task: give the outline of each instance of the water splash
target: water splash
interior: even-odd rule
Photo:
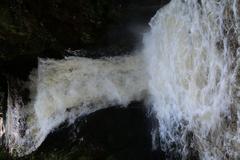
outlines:
[[[132,56],[126,56],[124,57],[120,57],[100,59],[95,60],[86,58],[71,57],[61,60],[40,59],[37,72],[33,72],[30,76],[31,81],[26,83],[18,82],[15,80],[8,82],[14,86],[9,88],[8,105],[6,132],[6,143],[11,152],[20,156],[31,153],[33,151],[40,145],[48,134],[55,128],[67,119],[71,124],[78,117],[89,114],[103,108],[118,105],[127,106],[131,101],[144,99],[142,98],[145,97],[147,84],[142,60],[138,57]],[[30,102],[27,103],[23,96],[24,91],[30,87]]]
[[[2,138],[5,132],[4,123],[3,124],[3,119],[4,118],[0,117],[0,146],[2,143]],[[1,113],[0,115],[1,117]]]
[[[24,83],[14,80],[10,83],[8,101],[8,108],[6,128],[6,143],[12,151],[21,156],[32,152],[40,145],[50,131],[66,120],[73,122],[75,118],[112,105],[126,105],[131,101],[145,99],[152,105],[160,124],[159,130],[160,138],[152,138],[160,141],[161,147],[165,152],[180,154],[183,160],[189,158],[193,152],[201,159],[239,159],[240,143],[239,105],[240,99],[240,59],[239,12],[240,4],[239,0],[172,0],[168,5],[158,11],[151,21],[151,31],[144,36],[144,48],[141,55],[129,56],[106,59],[68,58],[64,60],[48,60],[40,59],[38,70],[30,75],[30,82]],[[30,102],[26,103],[24,97],[19,96],[24,94],[26,88],[30,88]],[[10,86],[12,82],[17,83],[12,86],[22,86],[20,90]]]
[[[150,22],[151,30],[144,38],[144,53],[150,78],[149,83],[149,91],[151,95],[151,102],[154,110],[156,111],[160,126],[159,130],[161,139],[161,148],[167,152],[174,151],[181,154],[183,159],[187,158],[190,154],[190,150],[195,150],[199,155],[200,159],[212,159],[239,158],[240,143],[239,124],[238,120],[239,114],[239,51],[239,21],[238,6],[239,2],[236,0],[172,0],[169,4],[160,10]]]

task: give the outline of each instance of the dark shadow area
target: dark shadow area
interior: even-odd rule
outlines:
[[[84,49],[90,51],[87,53],[95,53],[84,55],[90,57],[117,56],[127,54],[136,48],[136,46],[141,46],[142,39],[142,35],[148,28],[148,23],[155,13],[160,8],[171,0],[95,0],[72,0],[68,1],[64,0],[1,0],[0,5],[0,73],[13,74],[26,78],[28,76],[31,69],[37,67],[37,58],[39,57],[60,59],[64,57],[66,50],[71,49],[71,50]]]
[[[152,119],[146,115],[146,109],[147,110],[141,102],[132,102],[128,108],[115,107],[101,110],[82,118],[77,119],[75,123],[70,125],[64,124],[50,134],[36,152],[22,159],[27,160],[33,159],[40,160],[49,160],[56,159],[60,160],[64,159],[69,160],[159,160],[164,159],[164,153],[159,150],[157,151],[152,151],[152,138],[151,133]]]

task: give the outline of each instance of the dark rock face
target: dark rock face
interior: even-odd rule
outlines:
[[[152,127],[152,123],[154,120],[147,115],[147,108],[145,108],[142,102],[133,102],[126,108],[121,108],[120,106],[98,111],[86,117],[82,117],[76,120],[74,124],[70,124],[66,123],[62,125],[48,136],[41,146],[33,154],[20,158],[14,158],[7,155],[4,158],[4,156],[0,154],[0,158],[2,156],[4,160],[13,160],[17,159],[24,160],[158,160],[165,159],[165,155],[160,149],[152,151],[152,139],[151,135]]]
[[[13,74],[17,74],[18,76],[27,75],[32,68],[37,66],[37,57],[43,57],[62,58],[66,49],[74,50],[79,49],[95,50],[100,48],[108,51],[100,56],[112,56],[112,51],[119,51],[116,55],[123,54],[134,49],[139,42],[141,44],[142,34],[147,27],[150,19],[160,7],[169,2],[171,0],[82,0],[23,0],[2,0],[0,3],[0,71]],[[94,56],[98,56],[97,52]]]
[[[72,125],[66,127],[66,124],[61,127],[55,132],[48,136],[45,141],[37,151],[28,157],[24,158],[27,160],[32,158],[41,160],[44,159],[48,160],[52,156],[56,159],[83,160],[81,159],[96,160],[156,160],[164,159],[163,153],[152,151],[151,136],[151,121],[149,117],[147,117],[146,110],[141,102],[135,102],[130,104],[128,108],[124,108],[116,107],[96,112],[84,118],[80,118]]]
[[[34,56],[50,56],[57,57],[56,53],[68,48],[77,49],[85,47],[92,48],[112,45],[114,37],[114,32],[118,42],[120,34],[116,35],[117,31],[124,34],[121,38],[126,41],[130,38],[131,39],[133,35],[126,31],[127,25],[130,21],[135,22],[147,23],[156,10],[169,0],[139,0],[141,1],[131,0],[128,1],[124,0],[69,0],[68,1],[62,0],[2,0],[0,3],[0,53],[0,60],[8,60],[21,55]],[[131,46],[123,46],[124,47],[133,47]],[[127,42],[125,45],[129,45]]]

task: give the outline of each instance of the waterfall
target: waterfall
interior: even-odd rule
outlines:
[[[49,133],[66,120],[72,124],[76,118],[82,116],[87,115],[100,109],[116,105],[127,106],[131,101],[144,99],[147,85],[142,59],[135,56],[126,56],[110,58],[94,59],[75,57],[68,57],[62,60],[40,59],[37,71],[33,71],[29,78],[30,82],[18,82],[14,79],[9,81],[9,89],[7,119],[5,140],[8,147],[11,153],[21,156],[28,154],[37,149]],[[26,89],[30,90],[29,101],[28,103],[23,96]]]
[[[238,10],[240,2],[237,0],[172,0],[168,5],[158,11],[152,19],[150,23],[151,31],[144,36],[144,49],[143,53],[145,57],[147,68],[147,72],[149,76],[148,86],[150,97],[150,103],[156,113],[159,123],[160,143],[161,147],[165,152],[169,152],[173,151],[180,154],[183,160],[189,157],[191,150],[200,155],[199,159],[240,159],[240,145],[239,106],[240,87],[239,80],[239,50],[240,39],[239,32],[239,17]]]
[[[181,159],[188,159],[193,152],[201,159],[240,159],[240,126],[239,122],[240,108],[240,47],[239,13],[240,0],[172,0],[169,4],[159,10],[150,22],[151,30],[145,34],[143,39],[144,45],[141,51],[130,56],[95,59],[75,57],[68,57],[62,60],[44,59],[39,59],[38,69],[31,72],[28,83],[15,80],[9,80],[8,107],[5,129],[5,142],[11,152],[21,156],[30,153],[38,148],[49,133],[66,120],[71,124],[78,117],[115,105],[127,106],[131,101],[140,100],[146,100],[147,104],[154,111],[159,122],[158,132],[152,132],[159,135],[161,149],[167,153],[181,155]],[[29,90],[29,101],[24,98],[25,90]]]

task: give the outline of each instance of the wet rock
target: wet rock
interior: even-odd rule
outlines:
[[[29,0],[2,0],[0,3],[0,71],[24,77],[26,78],[32,68],[37,67],[37,57],[58,58],[63,58],[66,50],[70,49],[74,50],[78,49],[95,50],[100,48],[104,52],[95,52],[87,57],[94,57],[118,55],[128,53],[141,43],[142,34],[147,27],[150,19],[160,7],[170,0],[139,0],[141,1],[132,0],[128,1],[124,0],[72,0],[68,1],[60,0],[39,0],[35,1]],[[117,51],[117,54],[112,53],[107,51]]]
[[[146,113],[146,109],[141,102],[134,102],[127,108],[116,107],[98,111],[86,117],[79,118],[74,124],[65,124],[60,127],[55,132],[51,133],[37,151],[31,155],[23,158],[25,160],[34,159],[39,160],[43,159],[47,160],[54,159],[63,160],[61,159],[76,160],[80,160],[84,159],[91,160],[105,160],[103,159],[112,160],[156,160],[165,157],[161,152],[152,152],[151,130],[150,126],[151,120]]]
[[[44,56],[55,57],[54,52],[60,52],[66,49],[70,48],[74,49],[85,48],[114,45],[112,39],[122,47],[128,48],[133,46],[132,39],[135,39],[133,34],[129,32],[126,28],[128,28],[127,23],[147,23],[156,10],[169,0],[154,0],[148,1],[144,0],[138,1],[132,0],[128,1],[122,0],[100,0],[94,1],[90,0],[72,0],[68,1],[60,0],[39,0],[35,1],[27,0],[2,0],[0,4],[0,60],[7,61],[17,57],[26,55],[31,57]],[[125,42],[130,40],[131,44]]]

